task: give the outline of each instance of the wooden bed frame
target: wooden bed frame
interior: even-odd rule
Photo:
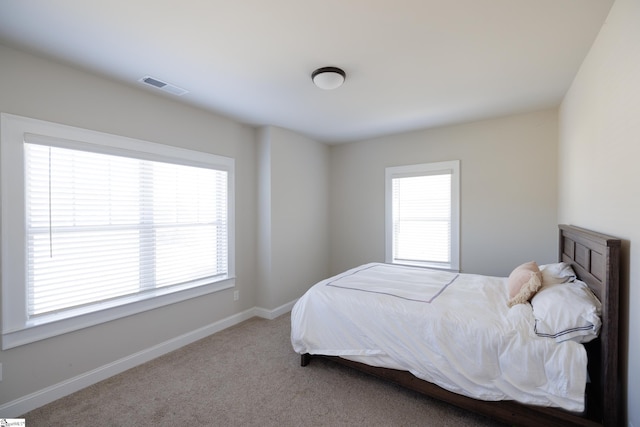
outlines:
[[[431,383],[419,379],[408,372],[370,366],[333,356],[302,354],[301,365],[306,366],[313,357],[323,357],[395,383],[412,390],[503,422],[518,426],[617,426],[620,421],[619,416],[620,377],[618,365],[618,336],[620,253],[621,241],[616,238],[569,225],[559,225],[559,260],[570,263],[581,281],[585,281],[602,302],[602,324],[599,338],[585,345],[589,357],[588,368],[591,382],[587,385],[585,413],[579,414],[556,408],[551,408],[521,404],[514,401],[502,401],[494,402],[478,400],[451,392]]]

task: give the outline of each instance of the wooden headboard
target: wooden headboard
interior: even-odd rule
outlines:
[[[571,264],[579,279],[587,283],[602,304],[602,324],[599,338],[585,346],[589,356],[589,373],[591,380],[589,387],[587,406],[589,418],[602,421],[605,426],[618,426],[620,376],[618,362],[619,328],[619,294],[620,256],[621,240],[616,238],[577,227],[566,225],[559,225],[559,260]]]

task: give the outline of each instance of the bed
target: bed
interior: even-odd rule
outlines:
[[[316,284],[297,302],[292,311],[292,343],[304,367],[315,357],[323,357],[393,382],[427,395],[513,425],[524,426],[553,425],[594,425],[617,426],[619,421],[618,320],[620,256],[620,240],[575,226],[559,225],[559,262],[540,267],[541,288],[525,303],[508,306],[510,279],[374,263],[357,267]],[[549,331],[547,325],[560,321],[579,307],[580,325]],[[563,310],[555,310],[558,299],[562,298]],[[583,295],[588,301],[583,308]]]

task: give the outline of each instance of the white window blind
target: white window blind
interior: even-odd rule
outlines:
[[[393,218],[394,252],[396,261],[444,263],[449,264],[451,259],[451,173],[446,173],[431,175],[393,178]]]
[[[230,158],[1,113],[0,163],[2,260],[1,283],[2,348],[6,349],[232,287],[235,281],[234,218],[234,160]]]
[[[27,143],[25,147],[27,199],[27,262],[28,315],[33,316],[168,286],[182,285],[227,274],[226,243],[227,182],[226,172],[182,165],[157,162]]]
[[[387,168],[387,262],[429,266],[458,270],[458,161]]]

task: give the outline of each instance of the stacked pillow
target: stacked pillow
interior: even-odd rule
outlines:
[[[563,262],[559,262],[559,263],[542,265],[539,267],[542,274],[542,281],[544,286],[555,284],[571,282],[576,279],[576,275],[570,264]]]
[[[564,262],[539,266],[533,261],[517,266],[508,278],[509,296],[508,303],[510,307],[516,304],[531,302],[535,321],[535,332],[538,336],[551,338],[558,342],[569,340],[585,343],[597,337],[601,324],[601,303],[585,283],[576,279],[576,275],[570,264]]]
[[[542,285],[542,278],[540,270],[536,262],[534,261],[530,261],[519,266],[514,269],[509,276],[508,281],[509,297],[508,306],[511,307],[517,304],[522,304],[528,302],[532,297],[540,288]]]

